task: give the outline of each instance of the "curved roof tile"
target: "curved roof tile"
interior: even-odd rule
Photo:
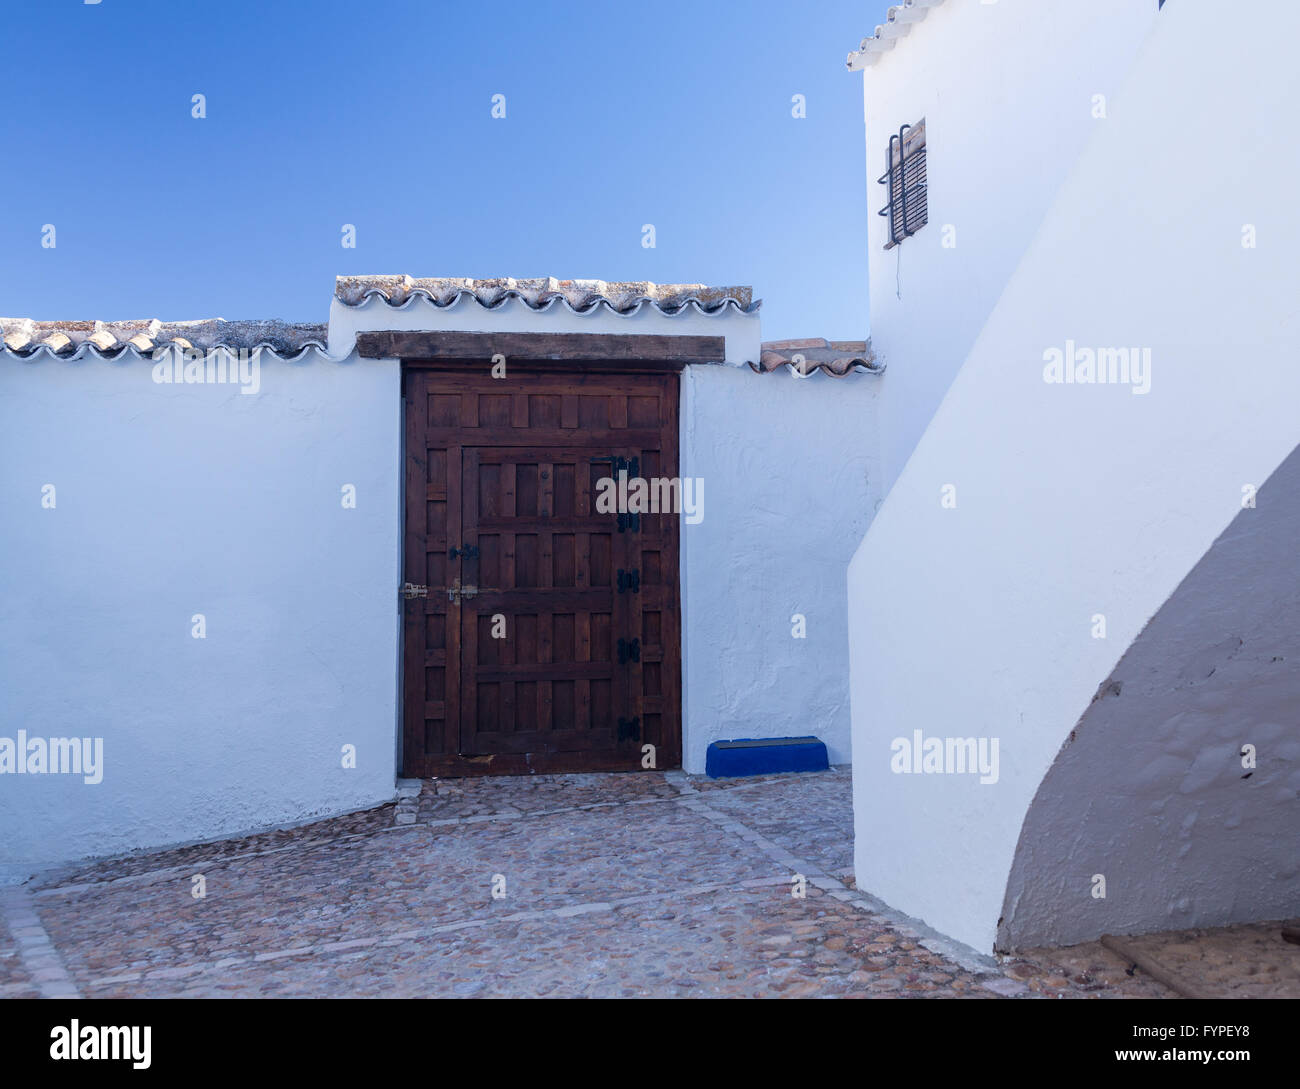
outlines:
[[[733,306],[746,314],[757,310],[762,303],[753,301],[751,287],[713,287],[700,284],[656,284],[649,282],[609,282],[598,280],[560,280],[553,278],[515,279],[414,278],[403,276],[338,276],[335,297],[350,308],[362,305],[372,296],[381,296],[390,306],[404,307],[415,297],[424,297],[438,307],[449,307],[466,295],[487,309],[495,309],[516,297],[534,310],[544,310],[560,301],[574,313],[586,313],[602,305],[619,314],[632,314],[648,303],[666,315],[675,315],[691,308],[713,315]]]
[[[807,376],[817,370],[839,379],[853,372],[879,374],[885,370],[885,365],[876,358],[868,341],[844,341],[830,342],[823,338],[763,342],[759,365],[748,364],[757,373],[769,373],[787,365],[792,372]]]
[[[945,0],[903,0],[903,2],[888,8],[885,23],[876,27],[873,35],[863,39],[858,50],[848,54],[847,65],[850,70],[860,70],[875,64],[882,54],[894,48],[898,40],[908,35],[914,24],[923,20],[931,8],[939,6]]]
[[[185,349],[193,348],[206,352],[224,348],[231,351],[269,349],[277,354],[297,356],[309,348],[326,349],[328,327],[324,324],[292,323],[275,320],[227,321],[221,318],[182,322],[162,322],[155,319],[113,322],[87,321],[45,322],[28,319],[0,318],[0,342],[11,352],[25,358],[43,350],[60,358],[79,358],[90,349],[102,356],[113,357],[128,349],[149,353],[168,346]]]

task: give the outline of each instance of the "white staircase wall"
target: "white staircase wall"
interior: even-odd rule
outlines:
[[[992,949],[1022,823],[1031,800],[1064,743],[1121,656],[1241,509],[1244,485],[1262,485],[1300,440],[1299,309],[1294,261],[1300,245],[1294,180],[1300,173],[1295,106],[1300,90],[1292,45],[1300,34],[1300,5],[1260,4],[1246,22],[1207,0],[1176,0],[1166,8],[1058,197],[853,560],[849,578],[857,881],[860,887],[979,950]],[[892,773],[891,740],[917,729],[928,735],[1000,738],[999,779],[984,785],[973,775]],[[1044,353],[1071,340],[1080,346],[1150,348],[1150,392],[1123,385],[1055,385],[1043,381]],[[1160,789],[1177,792],[1183,778],[1174,767]],[[957,507],[941,506],[941,488],[955,485]],[[1243,248],[1244,224],[1257,230],[1257,248]],[[1096,614],[1106,617],[1106,638],[1092,638]],[[1249,890],[1243,890],[1235,915],[1250,914]],[[1180,922],[1190,926],[1199,916],[1195,901]],[[1213,850],[1240,850],[1226,835]],[[1130,917],[1133,928],[1162,920]]]

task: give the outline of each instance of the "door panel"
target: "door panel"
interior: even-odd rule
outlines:
[[[456,751],[458,746],[460,635],[458,616],[445,592],[451,581],[449,551],[460,527],[460,448],[452,442],[427,440],[429,419],[413,408],[417,391],[424,388],[423,376],[411,374],[405,411],[406,475],[405,488],[404,582],[428,588],[425,596],[403,599],[403,766],[407,769],[419,769],[431,757]],[[408,770],[408,774],[433,774],[416,770]]]
[[[617,668],[613,651],[617,632],[629,630],[631,612],[615,593],[612,560],[622,552],[609,516],[595,513],[593,478],[602,470],[591,462],[592,448],[465,448],[463,459],[463,538],[479,550],[465,565],[466,575],[479,590],[461,606],[463,691],[461,751],[471,753],[576,752],[614,749],[616,712],[627,705],[626,670]],[[560,692],[558,720],[556,714],[556,686]]]

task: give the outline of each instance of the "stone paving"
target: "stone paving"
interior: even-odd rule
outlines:
[[[423,781],[400,803],[290,830],[73,867],[10,891],[0,906],[0,997],[77,992],[90,997],[256,996],[639,997],[1115,997],[1169,994],[1098,946],[997,961],[948,946],[853,888],[850,771],[840,768],[823,773],[714,781],[670,773],[546,776]],[[204,880],[204,896],[192,896],[196,875]]]
[[[1215,928],[1198,928],[1149,934],[1123,939],[1139,954],[1151,957],[1164,968],[1209,994],[1235,998],[1300,998],[1300,946],[1283,938],[1283,928],[1300,931],[1300,917],[1280,921]]]

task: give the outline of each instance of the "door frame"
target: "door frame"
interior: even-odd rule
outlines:
[[[481,375],[484,364],[498,354],[505,356],[511,369],[527,374],[566,375],[599,374],[625,375],[679,373],[690,363],[716,363],[725,360],[725,338],[697,336],[526,333],[410,332],[388,330],[358,333],[357,352],[363,358],[398,358],[401,367],[402,445],[400,461],[402,570],[405,575],[408,496],[406,374],[414,369],[455,374],[472,370]],[[489,758],[456,754],[441,760],[434,774],[452,776],[527,774],[568,771],[564,754],[502,754]],[[676,570],[675,690],[678,704],[670,735],[660,740],[655,771],[681,767],[684,740],[683,633],[685,618],[682,595],[680,519],[674,519]],[[406,766],[406,626],[399,595],[398,700],[397,743],[402,775],[413,774]],[[673,407],[677,475],[681,476],[681,384]]]

